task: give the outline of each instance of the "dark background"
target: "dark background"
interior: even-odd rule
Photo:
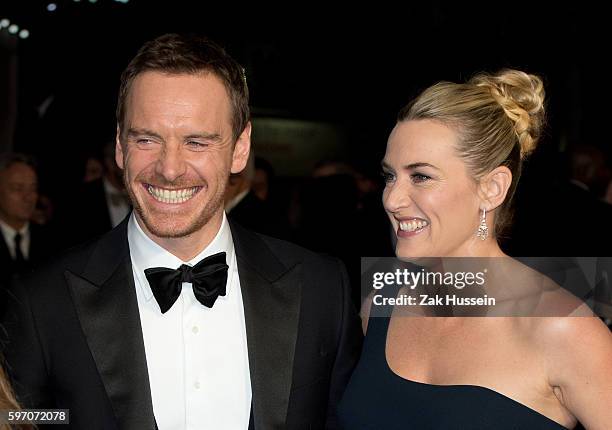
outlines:
[[[548,93],[549,127],[547,141],[558,147],[577,140],[607,147],[607,109],[602,110],[608,100],[607,67],[603,66],[609,40],[604,12],[584,5],[545,7],[509,4],[504,6],[451,6],[432,1],[428,6],[387,6],[372,4],[360,9],[353,5],[331,11],[331,5],[295,4],[266,9],[242,9],[237,4],[226,8],[211,8],[208,2],[157,2],[132,0],[125,4],[109,0],[56,1],[57,8],[53,13],[46,10],[48,2],[3,0],[0,14],[30,31],[30,38],[17,42],[19,118],[16,147],[39,149],[53,147],[52,153],[66,154],[97,142],[115,131],[114,109],[120,72],[144,41],[166,32],[199,32],[219,41],[246,67],[254,115],[262,114],[334,122],[345,126],[354,149],[353,158],[365,162],[382,150],[398,109],[420,90],[440,79],[460,81],[481,70],[495,71],[503,67],[519,68],[543,76]],[[51,93],[55,97],[49,133],[31,142],[32,111]]]

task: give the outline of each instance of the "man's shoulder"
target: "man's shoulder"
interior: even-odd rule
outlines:
[[[260,244],[267,248],[279,258],[282,262],[293,262],[302,261],[313,262],[323,264],[337,264],[338,259],[329,255],[318,253],[286,240],[280,239],[256,232],[241,226],[234,224],[232,226],[233,231],[241,236],[250,236],[250,242],[256,246],[259,240]],[[254,237],[258,240],[253,240]]]

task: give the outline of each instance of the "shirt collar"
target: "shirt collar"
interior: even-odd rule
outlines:
[[[15,236],[17,233],[21,234],[22,238],[28,235],[29,231],[29,222],[26,223],[20,230],[16,230],[10,226],[0,219],[0,229],[5,238],[9,239],[13,241]]]
[[[584,190],[589,191],[589,187],[584,183],[578,180],[574,179],[570,179],[570,182],[580,188]]]
[[[192,259],[186,262],[183,261],[156,243],[146,235],[138,223],[134,211],[128,221],[128,240],[132,264],[137,283],[141,286],[147,302],[154,296],[144,273],[145,269],[153,267],[164,267],[176,269],[183,264],[193,266],[203,259],[218,252],[226,252],[226,264],[231,267],[233,261],[234,251],[234,247],[230,229],[225,212],[223,214],[222,224],[213,240],[196,256]],[[227,293],[229,295],[230,283],[228,278],[227,288]]]

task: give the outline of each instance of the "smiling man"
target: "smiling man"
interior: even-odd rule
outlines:
[[[322,257],[285,242],[252,233],[228,221],[222,208],[229,176],[244,169],[250,150],[248,92],[243,69],[217,45],[203,38],[165,35],[144,45],[122,74],[117,113],[116,162],[122,169],[134,211],[122,224],[96,241],[70,252],[14,288],[15,313],[6,323],[10,341],[5,352],[17,395],[25,407],[70,409],[71,427],[89,429],[281,429],[334,427],[336,405],[356,361],[361,341],[358,319],[351,306],[346,273],[339,261]]]

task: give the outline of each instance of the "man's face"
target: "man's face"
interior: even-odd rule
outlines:
[[[243,169],[247,161],[250,144],[250,123],[244,130],[235,145],[232,136],[230,100],[223,84],[217,77],[209,73],[191,75],[185,74],[166,74],[159,72],[145,72],[135,78],[126,101],[126,112],[124,120],[124,130],[118,130],[116,162],[124,171],[124,181],[141,225],[151,234],[160,238],[176,238],[188,236],[219,223],[222,216],[224,195],[230,173],[237,173]]]
[[[24,163],[16,162],[6,169],[0,172],[0,217],[8,224],[15,228],[21,228],[26,222],[30,220],[35,209],[38,196],[38,190],[37,175],[33,168]]]

